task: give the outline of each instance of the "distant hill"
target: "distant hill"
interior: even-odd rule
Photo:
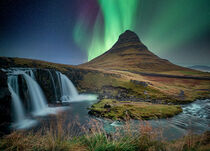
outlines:
[[[210,72],[210,67],[209,66],[199,65],[193,65],[195,66],[191,66],[187,67],[195,70],[197,70],[206,72]]]
[[[167,60],[159,57],[154,54],[150,51],[148,49],[140,40],[136,33],[133,32],[129,30],[126,30],[125,32],[120,35],[118,41],[114,44],[112,48],[103,54],[88,62],[80,65],[82,67],[94,68],[98,68],[108,70],[125,70],[134,71],[154,73],[158,72],[179,71],[192,72],[193,70],[186,68],[173,64]]]

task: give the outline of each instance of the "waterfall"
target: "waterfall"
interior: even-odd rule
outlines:
[[[8,78],[8,87],[11,94],[12,100],[12,107],[14,111],[15,123],[19,123],[25,119],[24,109],[22,103],[21,99],[20,101],[19,93],[18,80],[18,76],[16,75],[10,75]]]
[[[60,92],[61,97],[62,96],[62,92],[61,83],[60,72],[56,71],[57,78],[59,86]]]
[[[11,94],[12,102],[12,106],[14,118],[14,123],[10,126],[16,129],[23,129],[31,127],[37,124],[37,122],[35,120],[27,119],[25,113],[24,106],[23,108],[22,100],[20,98],[19,93],[18,76],[18,74],[21,72],[15,71],[15,72],[8,76],[8,88]]]
[[[61,101],[64,102],[69,102],[75,100],[79,95],[77,91],[77,90],[74,85],[71,81],[71,80],[68,79],[67,76],[59,72],[56,72],[58,78],[58,82],[60,87],[61,95]]]
[[[57,102],[58,100],[57,91],[55,86],[55,82],[51,72],[49,69],[48,72],[50,76],[52,82],[55,95],[55,98]]]
[[[47,107],[47,102],[43,93],[40,87],[36,81],[34,80],[34,76],[33,74],[30,76],[24,72],[22,74],[24,78],[25,78],[29,93],[29,97],[30,97],[33,109],[33,114],[35,115],[39,115],[43,114],[43,113]]]
[[[8,87],[11,94],[12,102],[12,107],[14,115],[14,123],[12,123],[12,128],[19,129],[23,129],[28,128],[38,123],[37,122],[34,118],[36,116],[41,116],[49,114],[55,114],[60,111],[66,109],[66,107],[48,107],[46,99],[42,90],[38,83],[37,84],[36,78],[34,74],[35,69],[25,68],[11,68],[4,71],[7,72],[8,76]],[[57,78],[55,79],[59,81],[57,81],[53,78],[52,74],[49,69],[48,71],[51,78],[54,89],[56,99],[58,98],[58,94],[56,88],[56,81],[58,84],[59,88],[61,92],[61,98],[62,102],[69,102],[89,100],[94,100],[88,95],[79,95],[73,83],[67,77],[67,76],[57,71],[56,72]],[[26,99],[27,105],[29,105],[31,110],[25,109],[22,101]],[[22,80],[18,80],[18,77],[21,77],[24,81],[19,87],[19,85]],[[26,88],[26,91],[25,89],[23,90],[19,88],[21,88]],[[21,97],[23,97],[23,100],[21,100]]]
[[[74,85],[71,81],[67,76],[57,71],[56,73],[57,75],[59,85],[61,94],[61,101],[64,102],[73,102],[77,101],[75,102],[82,101],[90,101],[97,100],[97,95],[80,94],[78,94],[77,90]]]
[[[35,80],[36,80],[36,79],[34,75],[34,71],[33,73],[34,68],[33,70],[31,69],[27,70],[24,72],[27,73],[29,76]]]

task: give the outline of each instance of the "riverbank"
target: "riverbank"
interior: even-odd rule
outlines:
[[[201,135],[195,135],[191,133],[184,137],[180,139],[172,141],[166,141],[161,135],[161,131],[154,129],[147,123],[139,125],[134,132],[130,127],[129,122],[127,122],[126,126],[112,133],[108,133],[102,128],[98,122],[94,120],[89,123],[91,127],[84,127],[77,122],[71,122],[67,127],[62,115],[59,115],[55,121],[51,122],[50,127],[45,127],[38,131],[34,132],[33,130],[29,131],[18,131],[4,137],[0,139],[0,150],[19,150],[23,151],[28,150],[43,150],[50,151],[48,150],[76,151],[105,151],[103,150],[112,151],[140,151],[155,151],[159,150],[170,151],[183,151],[190,150],[203,151],[207,151],[210,147],[210,132],[207,132]],[[82,132],[78,133],[74,131],[74,127],[80,127],[84,130]]]

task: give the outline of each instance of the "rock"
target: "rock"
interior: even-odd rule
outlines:
[[[130,80],[131,82],[137,85],[141,85],[142,86],[147,87],[150,83],[142,81],[132,80]]]
[[[182,101],[183,100],[185,99],[185,95],[183,90],[180,90],[179,97]]]
[[[1,84],[0,91],[0,136],[4,134],[10,133],[9,132],[10,130],[9,127],[10,124],[12,120],[11,116],[12,118],[11,105],[11,95],[8,89],[7,82],[7,77],[6,73],[0,70],[0,86]]]
[[[106,104],[105,103],[104,108],[111,108],[111,105],[110,104]]]

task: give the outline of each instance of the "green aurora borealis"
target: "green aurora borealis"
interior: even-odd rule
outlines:
[[[87,14],[83,14],[79,16],[75,25],[73,35],[76,44],[86,50],[87,50],[88,60],[90,60],[100,55],[109,49],[117,40],[119,35],[128,29],[135,31],[139,36],[141,40],[150,50],[158,55],[163,56],[166,52],[174,50],[174,48],[179,48],[182,44],[194,39],[202,34],[206,32],[206,30],[210,25],[209,0],[163,0],[159,1],[155,0],[99,0],[95,2],[99,7],[99,11],[98,11],[94,21],[90,21]]]

